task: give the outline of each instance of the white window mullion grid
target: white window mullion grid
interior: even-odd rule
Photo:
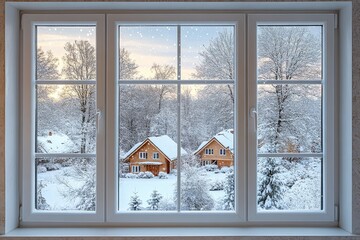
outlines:
[[[31,226],[33,222],[41,223],[45,224],[49,222],[97,222],[104,221],[104,189],[104,181],[103,181],[105,161],[105,153],[104,149],[105,143],[104,123],[101,119],[97,118],[97,133],[96,154],[88,153],[83,154],[59,153],[35,153],[36,134],[35,130],[36,118],[36,86],[45,84],[49,85],[90,84],[96,84],[96,105],[99,111],[103,111],[105,106],[105,102],[103,97],[98,96],[105,96],[105,85],[104,87],[105,73],[104,65],[105,55],[104,47],[105,33],[104,29],[105,23],[104,15],[90,14],[85,16],[69,14],[63,15],[58,15],[54,14],[50,15],[44,14],[39,15],[33,14],[26,14],[22,16],[23,40],[23,74],[22,78],[23,84],[23,112],[22,116],[23,126],[23,140],[22,144],[23,150],[23,164],[22,168],[23,174],[23,187],[22,201],[23,205],[22,222],[22,226]],[[91,25],[96,26],[96,81],[48,80],[36,80],[36,26],[48,26],[46,25],[73,26],[86,26]],[[55,157],[78,158],[87,157],[96,158],[96,208],[95,212],[79,211],[43,211],[35,210],[35,190],[36,178],[35,159],[39,157]]]
[[[261,15],[254,14],[248,16],[248,47],[249,51],[248,55],[249,69],[248,75],[249,97],[248,107],[249,121],[248,127],[249,135],[248,134],[249,144],[248,148],[249,164],[248,203],[249,221],[276,221],[280,222],[291,221],[301,222],[302,221],[334,221],[334,134],[334,47],[334,14],[313,15],[309,14],[303,15],[288,15],[284,14],[272,15],[265,14]],[[257,86],[263,84],[314,84],[321,85],[322,89],[322,153],[257,153],[257,116],[256,112],[257,98]],[[259,25],[318,25],[323,25],[323,30],[322,63],[323,69],[322,80],[266,80],[257,78],[257,26]],[[316,211],[271,211],[257,212],[257,161],[258,157],[314,157],[321,158],[322,166],[322,183],[323,187],[322,204],[322,210]],[[252,113],[254,108],[255,114]]]
[[[238,14],[212,14],[206,16],[207,22],[201,14],[188,14],[184,15],[180,14],[165,15],[139,14],[124,14],[120,15],[112,14],[107,14],[107,28],[108,38],[107,47],[108,51],[107,62],[107,144],[107,193],[107,221],[112,222],[117,222],[120,226],[124,223],[130,223],[135,225],[145,223],[205,223],[216,222],[220,223],[231,222],[235,222],[239,223],[244,220],[245,202],[241,197],[245,197],[244,193],[245,185],[245,170],[244,166],[245,154],[245,139],[235,140],[239,150],[236,154],[235,160],[237,160],[235,170],[237,175],[236,188],[236,212],[179,212],[180,208],[180,201],[176,203],[177,207],[177,211],[147,212],[118,212],[118,190],[119,186],[117,177],[118,162],[113,162],[113,159],[117,159],[118,149],[118,139],[117,135],[118,131],[118,109],[117,102],[113,100],[118,98],[118,87],[122,84],[150,84],[173,84],[177,86],[177,141],[177,170],[179,171],[177,175],[177,195],[179,200],[181,178],[179,173],[181,170],[181,143],[180,135],[181,125],[180,121],[181,85],[204,84],[233,84],[235,95],[240,94],[243,99],[240,100],[236,99],[235,109],[239,109],[239,113],[234,115],[235,121],[235,130],[238,128],[240,139],[245,133],[245,124],[242,120],[245,116],[245,102],[244,69],[245,59],[239,56],[245,53],[245,38],[243,33],[245,30],[245,19],[244,15]],[[146,25],[151,23],[153,25],[173,25],[177,26],[178,45],[177,46],[177,71],[178,75],[176,80],[118,80],[118,63],[117,54],[119,51],[119,26],[124,25]],[[218,25],[222,23],[230,25],[235,25],[235,36],[236,61],[237,65],[235,70],[237,82],[233,80],[189,80],[181,79],[181,66],[180,41],[181,25]]]

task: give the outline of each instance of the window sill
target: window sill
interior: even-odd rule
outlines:
[[[181,228],[169,227],[168,228],[164,227],[129,227],[127,228],[18,228],[5,235],[0,236],[0,238],[14,237],[18,238],[39,237],[55,238],[62,237],[62,239],[69,239],[75,237],[89,238],[100,237],[103,239],[112,239],[116,237],[129,239],[130,238],[148,237],[154,239],[160,238],[164,240],[182,237],[189,239],[189,237],[193,237],[199,239],[221,239],[224,237],[257,237],[273,237],[294,237],[298,236],[307,237],[317,237],[321,236],[328,237],[334,237],[334,239],[339,239],[343,237],[355,236],[340,228],[297,228],[291,227],[287,228],[271,227],[245,227],[241,228],[237,227],[218,227],[214,228],[204,227]]]

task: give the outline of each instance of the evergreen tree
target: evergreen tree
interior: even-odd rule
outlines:
[[[149,209],[152,210],[159,210],[159,204],[162,198],[163,198],[161,194],[159,193],[157,192],[159,191],[154,190],[151,195],[150,197],[151,197],[147,202],[149,205]]]
[[[258,174],[258,197],[257,201],[259,206],[264,209],[282,209],[282,205],[281,203],[283,190],[282,189],[282,182],[278,179],[277,174],[280,173],[280,163],[277,162],[275,158],[266,158],[264,165],[260,168],[260,172]]]
[[[133,211],[137,211],[141,210],[141,206],[142,202],[138,195],[137,196],[137,192],[134,192],[134,195],[132,196],[131,197],[129,205],[129,210]]]
[[[224,210],[234,210],[235,208],[235,181],[234,172],[230,172],[227,176],[226,178],[225,189],[224,187],[225,196],[223,202],[223,206]]]

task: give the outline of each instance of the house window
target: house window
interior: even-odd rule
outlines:
[[[332,14],[280,14],[225,14],[121,14],[47,15],[23,14],[23,143],[24,147],[23,170],[23,219],[25,223],[79,221],[130,223],[140,220],[145,223],[189,223],[204,222],[242,223],[246,221],[333,221],[334,217],[334,119],[334,23]],[[194,153],[201,150],[210,140],[221,144],[220,155],[225,156],[227,148],[234,157],[230,162],[195,158]],[[147,158],[153,146],[160,151],[152,153],[152,159],[159,159],[161,152],[166,161],[136,161]],[[209,191],[216,180],[225,184],[223,189]],[[205,155],[214,155],[214,148],[205,148]],[[123,173],[124,166],[130,166],[133,174]],[[139,158],[129,157],[127,153],[136,153],[140,148]]]
[[[139,158],[142,159],[147,159],[147,152],[139,152]]]
[[[205,154],[208,155],[213,155],[214,151],[214,149],[206,148],[205,150]]]
[[[226,155],[226,153],[225,149],[220,149],[219,152],[220,155]]]
[[[140,166],[132,166],[132,173],[139,173],[140,171]]]
[[[159,153],[158,152],[154,152],[153,155],[153,159],[159,159]]]

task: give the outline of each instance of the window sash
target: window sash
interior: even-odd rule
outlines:
[[[105,220],[105,211],[104,207],[105,199],[105,192],[102,190],[105,183],[103,176],[105,168],[105,163],[104,159],[105,153],[105,130],[104,119],[98,119],[97,126],[98,128],[97,133],[96,154],[87,153],[83,154],[68,154],[64,153],[54,154],[35,153],[35,101],[35,86],[43,84],[56,84],[60,85],[69,84],[96,84],[96,102],[97,108],[104,113],[105,107],[105,64],[105,31],[104,27],[105,23],[105,16],[101,14],[78,15],[72,14],[63,15],[57,14],[25,14],[22,16],[23,38],[23,99],[23,130],[22,134],[23,154],[23,166],[22,170],[23,180],[22,186],[23,190],[22,198],[23,206],[23,214],[22,218],[23,224],[30,222],[37,222],[41,223],[52,222],[101,222]],[[36,51],[35,46],[36,36],[35,27],[41,25],[60,25],[79,26],[88,25],[96,25],[96,79],[99,81],[76,81],[54,80],[35,80],[35,58]],[[41,211],[35,210],[35,157],[96,157],[96,212],[74,211]]]
[[[334,59],[334,14],[270,14],[249,14],[248,17],[248,65],[249,72],[248,83],[249,88],[248,97],[248,110],[249,114],[248,131],[248,154],[249,158],[248,167],[249,176],[248,183],[248,219],[251,221],[320,221],[334,221],[334,161]],[[323,90],[322,94],[323,136],[323,153],[258,153],[257,150],[256,115],[257,95],[257,84],[322,84]],[[323,59],[322,65],[323,76],[323,80],[293,80],[289,81],[259,80],[257,76],[257,25],[323,25],[323,45],[322,49]],[[320,211],[286,211],[282,210],[276,211],[257,211],[257,162],[258,157],[322,157],[325,159],[323,168],[324,204],[324,210]]]

